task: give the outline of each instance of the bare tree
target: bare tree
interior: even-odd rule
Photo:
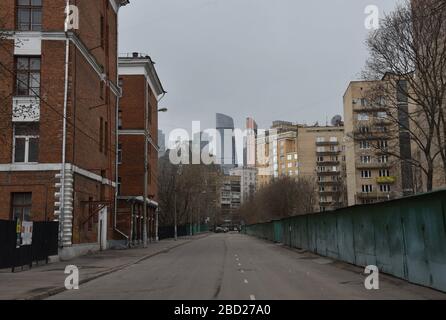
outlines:
[[[317,201],[316,187],[314,179],[301,178],[297,179],[289,177],[282,177],[275,180],[260,190],[247,202],[240,208],[240,213],[245,223],[251,224],[298,215],[314,212]]]
[[[426,190],[432,190],[436,159],[440,156],[446,161],[444,114],[446,87],[446,49],[445,42],[446,8],[444,0],[430,0],[426,1],[407,1],[397,7],[397,9],[382,20],[380,29],[372,32],[368,39],[367,44],[370,54],[364,73],[367,79],[377,80],[369,91],[368,96],[369,103],[376,106],[386,106],[388,119],[394,123],[394,130],[388,133],[390,138],[399,143],[403,148],[381,148],[382,152],[400,159],[403,166],[414,167],[423,172],[426,178]],[[407,154],[406,146],[415,145],[421,157],[417,158]],[[445,176],[446,163],[444,161],[443,172]]]
[[[217,198],[217,190],[219,175],[217,168],[211,165],[209,166],[201,164],[194,165],[190,164],[175,165],[170,162],[168,152],[164,157],[159,160],[159,170],[158,185],[161,214],[160,217],[160,224],[166,226],[173,226],[176,212],[178,226],[193,223],[202,223],[208,218],[214,219],[215,215],[215,209]]]

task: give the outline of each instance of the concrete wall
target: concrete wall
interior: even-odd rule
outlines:
[[[446,292],[446,190],[377,204],[349,207],[332,212],[294,217],[262,224],[247,226],[245,232],[249,235],[255,236],[273,241],[280,242],[292,247],[304,249],[329,257],[360,266],[376,265],[380,271],[406,280],[410,282],[434,288]],[[278,222],[281,226],[277,227]]]

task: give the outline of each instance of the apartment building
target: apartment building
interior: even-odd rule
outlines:
[[[257,182],[257,169],[254,167],[244,167],[237,167],[230,170],[229,173],[232,176],[240,176],[240,185],[241,189],[240,200],[241,204],[242,204],[249,200],[255,194]]]
[[[412,167],[408,161],[401,161],[405,159],[409,160],[412,155],[411,137],[393,121],[389,117],[389,112],[400,112],[399,118],[407,122],[406,126],[409,126],[409,119],[404,120],[404,114],[408,114],[409,103],[407,97],[401,92],[394,92],[397,100],[398,110],[389,110],[385,102],[380,103],[370,99],[370,89],[377,86],[375,81],[354,81],[349,84],[344,97],[345,132],[346,136],[346,157],[348,200],[349,205],[373,203],[412,194],[414,189]],[[398,86],[402,88],[407,84],[402,83]],[[387,77],[379,81],[390,81]],[[407,92],[407,88],[401,90]]]
[[[117,228],[122,240],[129,240],[131,244],[135,245],[157,240],[158,220],[158,186],[156,181],[158,174],[158,153],[159,149],[158,142],[158,101],[165,93],[151,58],[147,55],[137,53],[133,53],[119,58],[119,83],[123,90],[119,105],[118,120],[118,131],[119,135],[118,150],[118,167]]]
[[[298,132],[296,157],[298,162],[297,167],[299,177],[314,182],[318,199],[315,210],[323,212],[336,209],[346,205],[345,170],[344,135],[344,127],[340,124],[335,126],[313,126],[315,127],[303,126],[299,127]]]
[[[304,179],[314,185],[314,190],[318,200],[314,211],[324,211],[336,209],[345,205],[345,159],[343,143],[344,139],[344,129],[341,123],[334,126],[313,126],[299,125],[282,121],[275,121],[270,130],[258,137],[257,142],[257,149],[258,188],[262,188],[273,180],[284,176]]]
[[[270,129],[258,134],[256,141],[256,167],[258,171],[258,188],[262,188],[276,178],[283,176],[298,176],[297,145],[297,134],[298,126],[290,122],[282,121],[274,121]]]
[[[1,128],[0,169],[0,219],[15,219],[23,221],[42,221],[55,220],[60,222],[60,235],[61,257],[69,257],[89,251],[107,247],[108,240],[113,237],[113,201],[115,193],[116,125],[117,102],[120,95],[117,70],[117,53],[118,13],[121,7],[129,4],[127,0],[76,1],[79,25],[65,25],[65,0],[44,1],[40,0],[1,0],[0,5],[2,16],[2,26],[6,39],[0,40],[0,118]]]
[[[239,211],[241,204],[241,177],[234,175],[224,175],[221,179],[220,184],[218,202],[217,206],[220,211],[220,222],[230,225],[240,224],[240,220]]]

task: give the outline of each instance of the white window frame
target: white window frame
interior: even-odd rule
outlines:
[[[15,135],[15,125],[14,127],[13,142],[12,159],[12,163],[17,164],[36,164],[39,162],[30,162],[29,159],[29,143],[30,139],[38,139],[38,144],[40,144],[40,135]],[[16,149],[16,139],[25,139],[24,162],[17,162],[15,161]]]

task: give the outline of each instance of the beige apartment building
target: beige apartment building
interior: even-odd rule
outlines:
[[[318,196],[318,201],[315,207],[315,211],[324,211],[336,209],[344,205],[345,191],[345,158],[343,146],[344,131],[342,126],[316,126],[312,127],[292,124],[288,122],[275,121],[271,129],[257,138],[257,150],[258,188],[262,188],[276,178],[284,176],[309,179],[314,185],[314,191]]]
[[[395,96],[398,100],[398,111],[389,111],[386,102],[371,102],[370,91],[377,85],[377,81],[354,81],[349,84],[344,96],[345,135],[348,205],[366,204],[389,200],[414,193],[413,167],[408,162],[400,159],[410,159],[412,155],[412,149],[410,135],[396,125],[395,121],[389,119],[389,112],[400,112],[407,115],[409,104],[407,98],[400,92],[395,92]],[[402,88],[406,83],[400,83]],[[388,81],[384,77],[382,81]]]
[[[297,149],[299,177],[310,179],[314,179],[316,191],[318,195],[318,201],[315,210],[323,212],[336,209],[346,205],[345,168],[344,137],[344,127],[340,125],[338,126],[331,126],[299,127],[298,132]]]

